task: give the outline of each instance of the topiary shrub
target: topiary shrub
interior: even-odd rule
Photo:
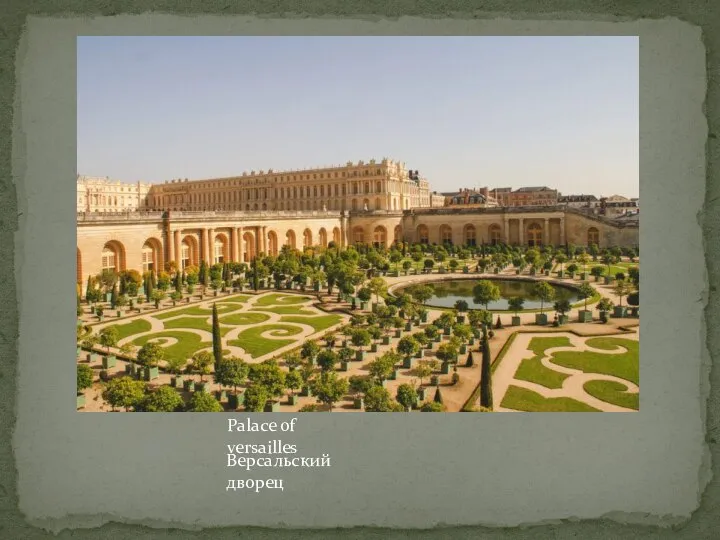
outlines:
[[[495,325],[495,329],[503,329],[503,327],[500,316],[498,314],[497,320]]]

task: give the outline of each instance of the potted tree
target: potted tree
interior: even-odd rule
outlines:
[[[513,311],[514,315],[511,319],[512,326],[521,326],[521,319],[517,312],[523,311],[524,302],[524,298],[519,296],[516,297],[513,297],[508,300],[508,306],[511,311]]]
[[[581,286],[577,289],[578,296],[585,301],[583,310],[579,310],[578,315],[578,321],[580,322],[587,323],[592,321],[592,312],[587,309],[587,305],[588,299],[592,297],[595,293],[595,292],[592,286],[590,286],[588,282],[583,282]]]
[[[93,371],[88,364],[77,364],[76,371],[77,369],[77,409],[83,408],[85,407],[86,399],[83,391],[86,389],[91,387],[93,382]]]
[[[607,312],[612,309],[614,305],[612,301],[605,297],[603,297],[598,303],[596,307],[600,314],[600,321],[603,323],[607,323],[608,319],[607,316]]]
[[[600,266],[596,266],[592,267],[590,272],[593,277],[595,277],[595,281],[598,282],[600,277],[604,274],[605,270],[604,267]]]
[[[555,302],[554,309],[558,315],[558,324],[560,325],[567,324],[568,320],[567,312],[571,310],[571,304],[567,299],[563,299]]]
[[[467,301],[460,299],[455,302],[454,307],[458,314],[457,317],[457,323],[465,323],[465,314],[468,310],[469,306]]]
[[[159,377],[159,370],[158,366],[165,356],[165,351],[158,343],[148,342],[141,347],[137,354],[137,360],[141,365],[145,366],[144,373],[144,379],[148,381],[156,379]]]
[[[534,285],[533,290],[534,295],[541,301],[540,313],[536,315],[536,324],[541,325],[547,325],[547,316],[543,311],[545,302],[551,301],[555,297],[555,292],[551,285],[545,281],[539,281]]]
[[[619,318],[624,318],[626,315],[626,307],[622,303],[624,297],[627,296],[631,289],[628,283],[624,280],[618,280],[614,287],[614,294],[618,297],[619,301],[618,305],[614,306],[613,316]]]
[[[639,291],[635,291],[628,294],[627,298],[627,302],[630,307],[631,305],[631,311],[630,316],[637,317],[639,313]]]
[[[166,359],[166,369],[173,375],[171,378],[171,387],[179,389],[183,387],[183,379],[182,372],[185,368],[186,362],[184,358],[177,356],[173,356]]]
[[[298,370],[293,370],[295,371],[288,372],[285,377],[285,385],[288,390],[290,390],[290,393],[288,397],[288,404],[292,406],[297,405],[299,398],[295,392],[302,384],[302,376]]]
[[[364,407],[364,401],[363,396],[376,384],[373,378],[369,376],[364,376],[354,375],[349,378],[349,387],[350,391],[353,395],[353,407],[358,410],[362,410]]]
[[[560,265],[560,269],[558,272],[558,278],[563,278],[564,276],[564,271],[563,266],[564,264],[567,260],[567,256],[563,253],[558,253],[555,257],[555,261]]]
[[[570,263],[567,267],[568,274],[571,279],[574,279],[576,273],[578,269],[578,265],[574,263]]]

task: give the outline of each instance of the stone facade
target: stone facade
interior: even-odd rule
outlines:
[[[147,206],[147,196],[151,188],[151,184],[138,182],[132,184],[124,182],[112,181],[107,177],[77,176],[77,212],[106,213],[118,213],[145,210]]]
[[[149,209],[160,210],[289,211],[341,211],[388,210],[397,211],[420,207],[442,206],[444,200],[441,196],[431,193],[428,181],[420,177],[417,170],[406,169],[404,162],[383,159],[380,163],[372,160],[366,163],[361,161],[340,166],[287,171],[251,171],[240,176],[203,180],[174,180],[153,186],[148,196]]]

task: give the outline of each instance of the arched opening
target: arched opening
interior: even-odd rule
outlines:
[[[154,272],[156,273],[164,269],[163,265],[162,248],[160,241],[154,237],[147,239],[142,248],[142,255],[141,259],[143,272]]]
[[[386,246],[387,234],[386,228],[382,226],[378,226],[374,229],[373,236],[373,245],[377,248],[384,247]]]
[[[490,244],[495,245],[501,243],[501,230],[500,225],[494,224],[489,227],[489,238]]]
[[[333,230],[333,241],[337,247],[341,245],[341,232],[339,228],[337,227],[336,226]]]
[[[449,225],[443,224],[445,225],[441,225],[439,232],[440,236],[440,244],[453,244],[452,237],[452,229]]]
[[[125,263],[126,265],[125,249],[123,244],[115,240],[111,240],[104,245],[101,256],[102,270],[110,270],[114,272],[120,272],[126,269]]]
[[[305,229],[303,233],[303,247],[305,248],[312,247],[313,243],[312,242],[312,234],[310,230],[309,229]]]
[[[364,243],[364,230],[362,227],[358,226],[354,228],[353,229],[353,243],[355,244],[359,244]]]
[[[593,244],[600,246],[599,245],[599,231],[596,227],[592,227],[588,229],[587,236],[587,245],[589,246]]]
[[[527,246],[538,246],[542,245],[542,227],[537,223],[533,223],[528,226],[527,233]]]
[[[471,224],[467,224],[464,229],[464,241],[466,245],[471,246],[477,246],[477,239],[476,230],[475,226]]]
[[[288,230],[286,234],[286,245],[290,247],[292,249],[296,249],[296,239],[295,232],[291,230]]]
[[[429,244],[429,230],[427,226],[422,224],[417,227],[417,234],[418,242],[424,244]]]
[[[243,245],[243,262],[251,262],[252,258],[254,258],[256,252],[255,247],[256,247],[254,235],[250,232],[245,232],[242,239]]]
[[[319,230],[319,243],[323,248],[327,247],[328,242],[327,241],[327,233],[324,227]]]
[[[189,266],[199,266],[199,244],[197,240],[194,236],[188,235],[183,238],[181,245],[181,252],[180,256],[182,270]]]
[[[278,241],[277,234],[273,231],[268,232],[268,247],[269,255],[275,257],[278,255]]]
[[[223,234],[217,234],[214,241],[213,246],[213,264],[221,264],[229,259],[229,242],[227,236]]]
[[[402,227],[398,224],[394,229],[394,243],[398,243],[402,241]]]
[[[380,198],[376,198],[375,201],[375,208],[376,210],[380,210],[381,208],[381,200]]]

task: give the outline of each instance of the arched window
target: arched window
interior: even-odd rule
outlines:
[[[465,226],[464,232],[464,236],[465,244],[469,246],[477,246],[476,233],[476,229],[474,225],[469,224]]]
[[[440,242],[443,244],[452,244],[452,228],[448,225],[442,225],[440,228]]]
[[[537,223],[532,223],[527,230],[527,246],[540,246],[542,243],[542,227]]]
[[[307,248],[312,246],[312,234],[310,230],[306,228],[303,234],[303,245],[306,249]]]
[[[495,245],[501,242],[502,235],[500,225],[494,224],[489,227],[489,238],[490,244]]]
[[[417,230],[418,242],[421,243],[425,244],[429,244],[429,230],[427,226],[425,225],[419,225]]]
[[[379,226],[374,229],[373,238],[373,243],[376,248],[382,247],[386,246],[386,241],[387,233],[385,227]]]
[[[356,244],[364,243],[364,229],[361,227],[355,227],[353,230],[353,242]]]
[[[589,246],[593,244],[598,245],[599,245],[599,232],[597,228],[593,227],[592,227],[588,229],[587,236],[587,245]]]
[[[105,247],[102,252],[102,270],[116,271],[116,253],[112,250],[107,247]]]
[[[327,247],[327,233],[325,229],[321,228],[319,231],[319,240],[320,246],[325,247]]]

